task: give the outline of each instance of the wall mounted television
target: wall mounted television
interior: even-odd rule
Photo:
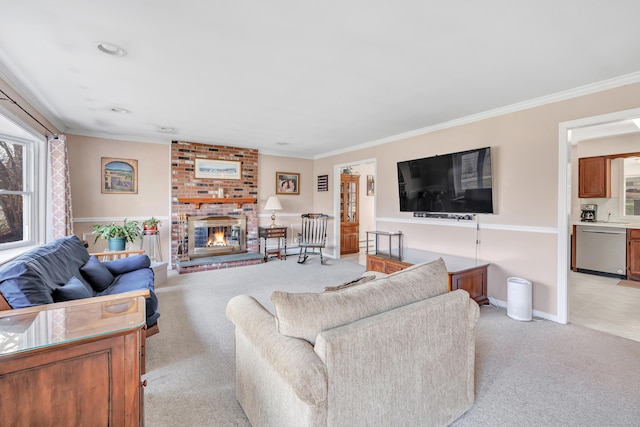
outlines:
[[[493,213],[493,202],[491,152],[490,147],[471,150],[411,160],[397,162],[399,199],[401,212],[456,213]]]

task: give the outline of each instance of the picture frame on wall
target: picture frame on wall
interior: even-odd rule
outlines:
[[[102,182],[101,191],[102,194],[138,194],[138,160],[130,159],[103,157],[101,159]]]
[[[284,194],[299,195],[300,193],[299,187],[300,183],[300,173],[284,172],[276,172],[276,194]]]
[[[195,178],[210,179],[220,179],[237,180],[241,179],[241,161],[232,161],[211,159],[195,158]]]
[[[367,196],[374,196],[375,194],[375,186],[374,175],[367,175]]]

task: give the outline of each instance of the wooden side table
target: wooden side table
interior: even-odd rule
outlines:
[[[407,249],[402,260],[395,258],[390,258],[385,254],[366,254],[367,271],[376,271],[390,274],[404,269],[412,265],[435,260],[439,258],[443,259],[447,268],[448,274],[448,281],[449,291],[459,289],[463,289],[469,292],[471,298],[481,305],[489,304],[487,293],[488,277],[488,263],[467,258],[445,255],[423,251]]]
[[[145,384],[141,382],[141,358],[144,338],[145,314],[145,298],[141,296],[126,297],[121,294],[5,311],[0,313],[0,407],[7,409],[2,414],[2,425],[49,425],[55,420],[56,425],[91,425],[144,426],[143,388]]]
[[[287,239],[287,227],[259,227],[259,248],[260,253],[260,245],[262,238],[264,241],[264,259],[267,263],[269,255],[277,255],[278,259],[282,259],[281,243],[283,240],[284,258],[286,261]],[[277,239],[277,248],[268,248],[268,239]]]

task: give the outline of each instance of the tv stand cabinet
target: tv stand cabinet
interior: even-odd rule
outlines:
[[[430,252],[407,249],[401,259],[386,256],[382,253],[366,255],[367,262],[366,267],[368,271],[375,271],[390,274],[404,269],[414,264],[431,261],[441,258],[443,259],[447,268],[449,278],[448,282],[450,291],[458,289],[463,289],[467,291],[472,299],[481,305],[489,304],[487,293],[487,277],[488,263],[466,258],[449,256]]]

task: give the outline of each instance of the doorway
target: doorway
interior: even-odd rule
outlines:
[[[357,161],[335,165],[334,170],[334,219],[335,217],[333,233],[335,245],[335,255],[336,259],[351,259],[362,265],[366,265],[365,253],[366,231],[370,231],[375,230],[375,219],[376,193],[375,189],[376,171],[376,159],[365,159]],[[359,181],[358,222],[359,224],[358,239],[359,243],[357,252],[349,255],[341,255],[341,230],[339,218],[341,217],[340,206],[340,195],[341,175],[345,170],[349,170],[352,175],[359,175]]]
[[[606,129],[614,129],[616,124],[640,118],[640,108],[611,113],[562,123],[559,126],[559,158],[558,181],[558,254],[557,321],[565,324],[569,322],[569,295],[570,261],[570,238],[572,195],[572,170],[578,166],[572,164],[571,151],[572,144],[577,140],[576,134],[589,135],[590,132],[600,138],[613,135],[613,133],[606,133]]]

